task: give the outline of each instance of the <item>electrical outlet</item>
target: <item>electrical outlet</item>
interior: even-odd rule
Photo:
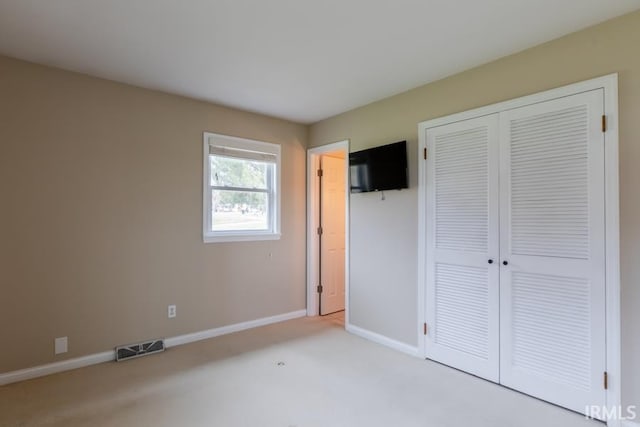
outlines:
[[[176,316],[176,305],[169,305],[168,308],[168,318],[175,318]]]
[[[62,337],[58,338],[55,338],[54,342],[55,354],[59,354],[66,353],[68,350],[68,337]]]

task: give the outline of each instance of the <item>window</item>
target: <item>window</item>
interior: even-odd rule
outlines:
[[[279,239],[279,218],[280,202],[279,198],[280,178],[280,145],[209,133],[204,133],[204,194],[203,241],[208,242]]]

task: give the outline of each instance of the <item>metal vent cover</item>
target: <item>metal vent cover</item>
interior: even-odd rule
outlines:
[[[120,361],[143,356],[164,351],[165,349],[164,339],[159,339],[133,344],[120,346],[116,347],[116,361]]]

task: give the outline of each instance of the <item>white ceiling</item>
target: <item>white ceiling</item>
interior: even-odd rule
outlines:
[[[0,53],[19,58],[145,87],[183,95],[305,123],[311,123],[490,61],[639,8],[639,0],[30,0],[0,0]]]

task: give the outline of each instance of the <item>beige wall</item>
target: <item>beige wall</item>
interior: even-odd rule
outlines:
[[[638,259],[640,249],[640,116],[640,11],[448,78],[334,117],[312,125],[310,132],[310,147],[350,138],[352,151],[404,139],[409,140],[411,190],[388,193],[384,203],[376,194],[351,196],[351,321],[356,325],[412,345],[416,345],[417,193],[417,124],[422,121],[615,72],[619,73],[621,234],[623,403],[640,405],[640,265]]]
[[[305,308],[305,152],[308,127],[272,118],[0,57],[0,373],[105,350],[138,340],[173,336]],[[202,244],[202,131],[210,131],[282,144],[282,238],[277,242]],[[54,358],[53,339],[68,335],[70,352]],[[167,319],[167,304],[177,304],[177,318]]]

